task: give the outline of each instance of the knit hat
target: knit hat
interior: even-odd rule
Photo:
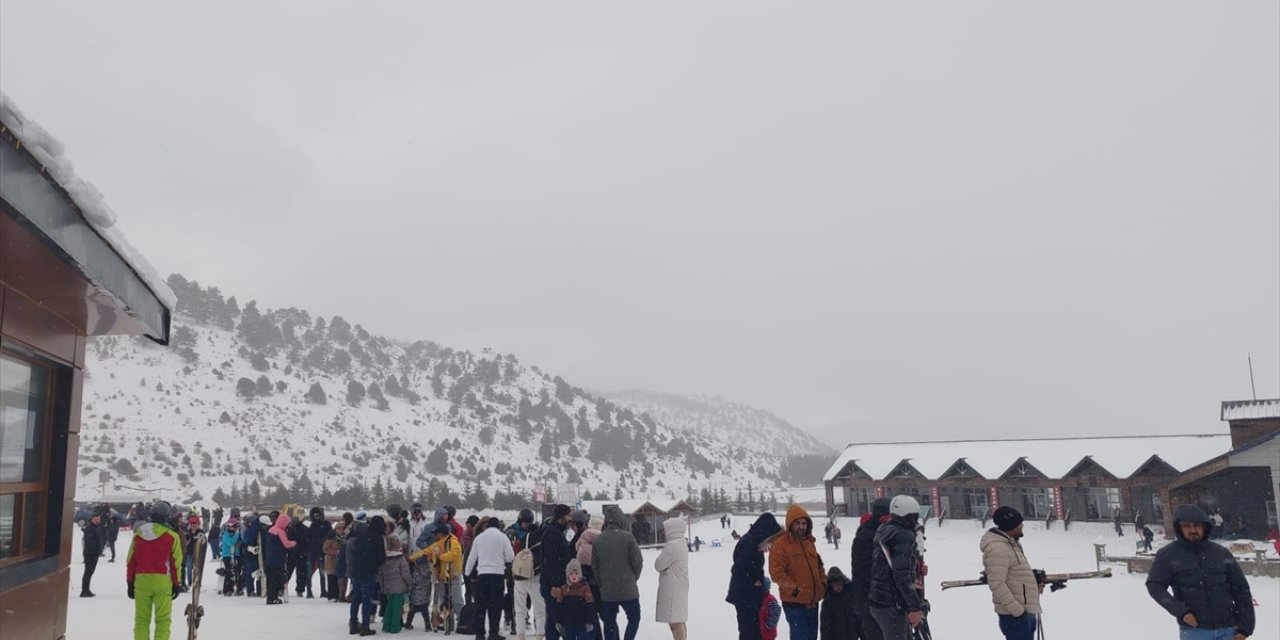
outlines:
[[[604,518],[600,515],[592,515],[589,520],[588,526],[588,530],[598,532],[602,531],[604,523]]]
[[[569,560],[566,566],[565,576],[567,581],[569,574],[577,572],[581,577],[582,573],[581,563],[575,558]]]
[[[588,512],[584,509],[580,509],[573,512],[571,518],[577,525],[584,525],[589,522],[590,516]]]
[[[1024,521],[1024,517],[1015,509],[1008,506],[1000,506],[994,513],[992,519],[995,525],[1002,531],[1011,531]]]
[[[452,528],[449,524],[441,522],[435,525],[434,530],[437,535],[446,536],[452,533]]]
[[[572,511],[569,506],[562,504],[557,504],[553,509],[553,518],[557,520],[565,516],[570,515]]]
[[[272,521],[268,515],[261,515],[259,519],[260,524],[267,526],[272,526]]]
[[[355,522],[366,522],[367,518],[367,514],[363,511],[355,513]]]

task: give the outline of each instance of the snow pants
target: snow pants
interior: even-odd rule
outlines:
[[[394,593],[392,594],[387,594],[387,603],[383,618],[382,631],[385,633],[398,633],[402,630],[404,597],[404,593]]]
[[[540,592],[540,576],[536,575],[532,579],[514,580],[514,632],[516,636],[529,635],[537,635],[545,632],[545,625],[546,619],[545,604]],[[534,631],[526,634],[526,616],[530,608],[528,602],[532,601],[532,626]]]
[[[172,604],[172,592],[173,584],[168,574],[156,574],[140,573],[135,576],[134,584],[135,592],[135,615],[134,640],[151,640],[151,624],[154,613],[155,629],[154,640],[169,640],[170,636]]]
[[[738,640],[760,640],[761,636],[759,616],[759,607],[747,607],[735,604],[736,615],[738,627]]]

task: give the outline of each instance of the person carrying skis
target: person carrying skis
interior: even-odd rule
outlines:
[[[1176,508],[1173,524],[1176,540],[1158,551],[1145,584],[1151,597],[1178,620],[1181,639],[1188,640],[1243,640],[1253,634],[1255,625],[1254,605],[1249,584],[1229,549],[1208,540],[1213,528],[1209,516],[1198,506],[1187,504]]]
[[[873,551],[875,547],[874,536],[879,527],[889,519],[890,498],[882,497],[872,501],[870,512],[863,515],[861,523],[856,532],[851,549],[851,585],[852,597],[862,640],[882,640],[882,636],[878,623],[871,617],[868,600],[871,582]]]
[[[136,526],[126,559],[127,596],[135,601],[134,640],[148,640],[151,636],[151,622],[154,617],[156,640],[166,640],[170,637],[172,602],[182,593],[180,573],[183,562],[182,540],[177,532],[166,524],[171,516],[172,508],[167,502],[157,501],[148,508],[149,522]]]
[[[1017,510],[1007,506],[1001,506],[993,513],[992,520],[995,526],[985,533],[980,540],[984,569],[1002,634],[1006,640],[1033,640],[1038,624],[1038,617],[1041,612],[1040,599],[1044,585],[1038,581],[1020,543],[1023,534],[1023,517]]]
[[[911,640],[914,627],[922,624],[924,617],[924,602],[917,588],[919,560],[916,529],[919,517],[919,503],[908,495],[897,495],[890,501],[890,519],[875,532],[873,553],[871,584],[868,596],[870,613],[880,627],[883,640]]]
[[[821,557],[816,548],[812,520],[802,507],[793,504],[788,509],[786,517],[786,532],[776,538],[771,545],[769,562],[770,576],[778,586],[784,614],[790,629],[790,637],[796,640],[817,640],[819,621],[819,603],[826,593],[826,571]]]

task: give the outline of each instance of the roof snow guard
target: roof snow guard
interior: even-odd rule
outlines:
[[[35,121],[22,113],[7,95],[0,93],[0,198],[6,209],[16,215],[16,221],[39,237],[83,276],[100,293],[114,299],[120,309],[140,325],[142,333],[160,344],[168,344],[171,312],[176,306],[176,297],[160,275],[125,238],[116,225],[116,216],[95,187],[77,176],[62,144]],[[108,326],[88,334],[113,333]]]
[[[1256,400],[1224,401],[1221,406],[1221,421],[1227,421],[1267,419],[1280,419],[1280,399],[1264,399]]]
[[[1149,467],[1149,463],[1156,458],[1176,470],[1182,471],[1231,449],[1230,434],[1207,435],[1153,436],[924,442],[852,444],[848,446],[835,461],[824,476],[824,481],[833,480],[852,461],[874,480],[888,480],[905,462],[927,479],[934,480],[948,474],[960,461],[983,478],[1024,477],[1034,471],[1037,477],[1060,479],[1080,470],[1083,462],[1093,473],[1106,472],[1117,478],[1129,478]]]

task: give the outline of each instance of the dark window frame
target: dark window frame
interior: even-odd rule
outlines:
[[[49,549],[52,518],[48,517],[51,511],[53,445],[56,439],[55,418],[56,404],[61,378],[57,364],[8,348],[0,348],[0,356],[43,371],[46,378],[46,396],[44,400],[43,424],[39,426],[43,431],[42,472],[40,481],[0,482],[0,496],[14,496],[13,519],[12,523],[14,555],[0,559],[0,569],[5,569],[24,562],[50,555],[56,555],[57,549],[51,554]],[[33,496],[37,502],[36,513],[39,521],[34,532],[35,546],[32,550],[22,551],[28,542],[25,533],[24,519],[29,501]]]

